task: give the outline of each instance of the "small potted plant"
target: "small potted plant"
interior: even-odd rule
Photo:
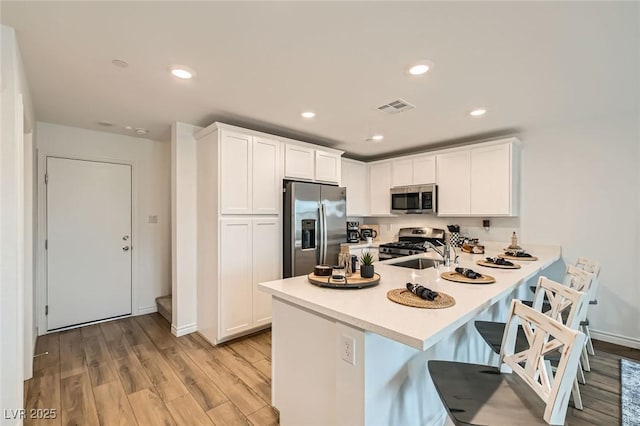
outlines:
[[[360,274],[362,278],[372,278],[374,275],[374,264],[373,266],[374,259],[370,252],[364,252],[360,260],[361,261]]]

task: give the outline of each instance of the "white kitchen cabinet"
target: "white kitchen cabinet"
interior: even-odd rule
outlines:
[[[257,289],[258,283],[281,279],[281,240],[279,220],[275,218],[225,219],[220,220],[220,248],[219,303],[220,320],[217,341],[236,334],[270,324],[271,320],[271,296]]]
[[[271,298],[257,289],[257,283],[281,278],[282,235],[281,226],[283,159],[282,143],[263,134],[220,123],[216,123],[194,134],[197,144],[197,294],[197,331],[213,345],[268,326],[271,321]]]
[[[392,170],[391,187],[406,186],[413,185],[413,161],[410,157],[405,159],[392,160]]]
[[[519,174],[518,141],[514,138],[496,141],[470,148],[456,150],[437,155],[438,211],[438,216],[514,216],[518,214]]]
[[[436,182],[436,159],[435,155],[422,155],[420,156],[404,157],[392,161],[392,187],[426,184],[432,184]]]
[[[443,154],[437,156],[438,178],[438,204],[437,208],[439,216],[456,215],[468,215],[470,212],[470,150],[462,150],[449,153]]]
[[[285,147],[285,168],[284,177],[292,179],[313,181],[339,184],[341,176],[341,159],[342,151],[329,151],[301,145],[287,143]]]
[[[517,215],[517,194],[518,178],[513,169],[517,161],[516,155],[517,146],[513,142],[471,149],[471,198],[470,207],[472,215],[499,216]]]
[[[336,184],[340,182],[341,172],[341,155],[336,153],[328,152],[320,150],[315,150],[315,180],[319,182],[336,183]]]
[[[252,214],[252,140],[252,136],[230,131],[222,130],[220,138],[220,154],[221,160],[220,164],[221,194],[221,209],[223,214]]]
[[[413,179],[412,181],[414,185],[427,184],[432,184],[436,182],[436,155],[422,155],[424,156],[414,157],[412,161]]]
[[[253,297],[252,250],[252,219],[222,219],[220,223],[220,263],[219,286],[219,327],[218,340],[247,330],[252,327],[253,319],[252,303]]]
[[[223,129],[220,133],[220,201],[222,214],[278,214],[279,210],[280,170],[280,158],[279,153],[280,145],[278,141],[253,136]]]
[[[279,214],[280,208],[280,195],[282,186],[281,181],[280,158],[280,143],[274,140],[258,137],[254,137],[252,147],[252,214]]]
[[[280,231],[279,221],[275,218],[271,219],[254,219],[252,226],[252,243],[253,257],[252,261],[253,283],[253,327],[271,324],[271,295],[259,290],[257,286],[259,282],[273,281],[282,277],[281,270],[282,263],[280,246],[279,242],[282,238]]]
[[[391,182],[391,173],[392,166],[390,161],[383,162],[370,163],[369,174],[370,204],[370,215],[390,215],[391,205],[391,198],[390,194]]]
[[[356,217],[367,216],[369,213],[369,197],[367,164],[362,162],[346,159],[342,159],[341,186],[347,187],[347,217]]]
[[[285,149],[285,177],[294,179],[313,180],[315,176],[315,150],[312,148],[290,144],[286,144]]]

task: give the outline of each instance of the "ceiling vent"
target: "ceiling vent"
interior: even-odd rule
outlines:
[[[410,110],[415,109],[415,106],[406,101],[402,99],[398,99],[378,107],[377,109],[383,112],[390,114],[394,114]]]

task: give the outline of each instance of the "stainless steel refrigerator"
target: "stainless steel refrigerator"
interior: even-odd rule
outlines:
[[[288,181],[284,182],[284,245],[284,278],[307,274],[313,271],[315,265],[320,264],[336,265],[341,243],[346,242],[346,188],[328,185]]]

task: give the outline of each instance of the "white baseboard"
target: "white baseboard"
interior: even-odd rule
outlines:
[[[143,315],[152,313],[157,312],[157,305],[152,305],[154,306],[140,307],[138,309],[137,315]]]
[[[636,338],[628,337],[606,332],[590,329],[590,334],[593,339],[599,340],[610,343],[633,348],[640,349],[640,339]]]
[[[188,324],[183,326],[177,327],[176,328],[174,324],[171,325],[171,332],[177,337],[183,336],[194,332],[197,331],[197,327],[196,323],[191,323],[193,324]]]

